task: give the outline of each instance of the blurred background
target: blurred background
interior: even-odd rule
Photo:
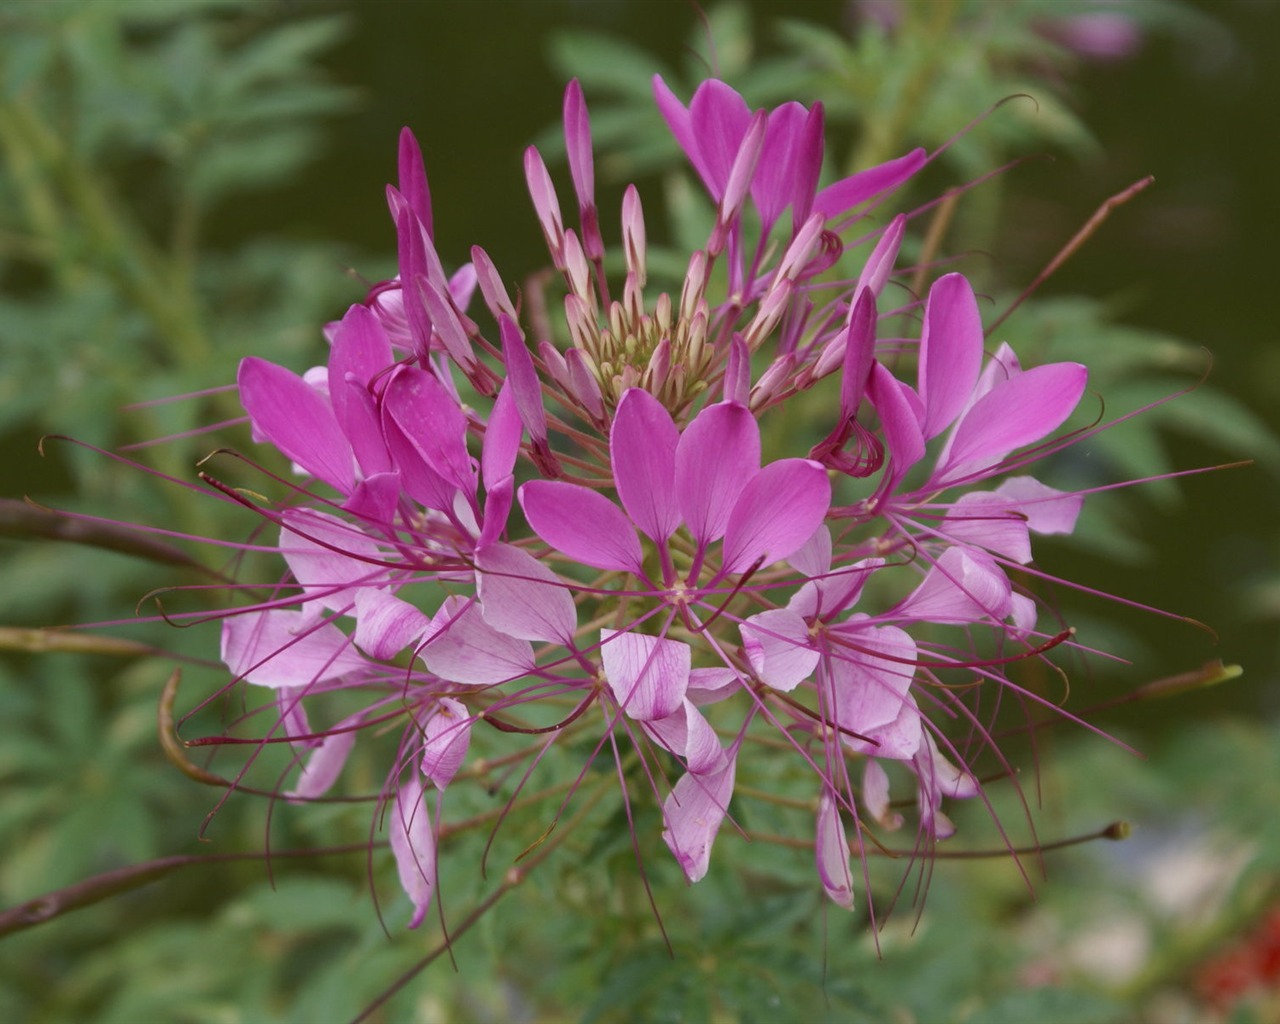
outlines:
[[[215,660],[216,631],[152,624],[73,634],[32,634],[32,627],[128,619],[149,590],[201,579],[197,546],[146,547],[104,528],[74,544],[22,500],[209,536],[245,534],[185,492],[69,441],[39,441],[52,433],[111,450],[235,417],[234,395],[130,409],[128,405],[229,384],[243,355],[262,355],[300,370],[323,360],[321,327],[394,270],[394,235],[382,187],[395,176],[395,136],[407,124],[421,141],[434,200],[437,248],[454,267],[479,243],[512,281],[546,260],[522,181],[521,152],[532,141],[552,152],[565,80],[580,75],[593,111],[606,239],[624,185],[637,182],[657,241],[680,246],[682,166],[646,96],[655,71],[687,98],[698,80],[718,72],[758,106],[786,99],[826,103],[838,169],[945,141],[1006,96],[1024,92],[969,131],[911,194],[917,203],[1014,159],[1021,162],[963,202],[945,243],[1002,310],[1106,200],[1149,173],[1156,182],[1109,218],[1000,333],[1034,358],[1083,358],[1111,417],[1198,383],[1200,388],[1060,462],[1054,484],[1082,486],[1254,459],[1254,464],[1099,496],[1075,540],[1036,550],[1045,569],[1211,627],[1063,594],[1070,621],[1132,666],[1081,666],[1072,683],[1084,707],[1220,659],[1245,671],[1228,684],[1115,708],[1092,720],[1147,757],[1059,728],[1041,749],[1042,836],[1084,834],[1118,818],[1135,823],[1134,838],[1052,855],[1034,896],[1007,860],[937,864],[922,916],[903,898],[877,949],[864,922],[824,911],[806,870],[754,871],[728,857],[694,890],[672,880],[658,896],[678,956],[669,958],[646,905],[593,921],[593,890],[635,870],[628,847],[593,850],[590,865],[552,864],[443,958],[378,1012],[384,1020],[741,1020],[799,1016],[840,1020],[1280,1020],[1280,783],[1276,398],[1280,351],[1272,347],[1271,245],[1280,232],[1271,125],[1280,99],[1280,5],[1242,0],[1214,3],[746,3],[702,9],[680,2],[12,2],[0,12],[0,442],[5,468],[0,536],[0,904],[10,907],[92,875],[171,854],[262,850],[266,802],[231,799],[201,845],[195,836],[220,794],[183,776],[159,750],[154,710],[173,663],[148,647]],[[0,1017],[18,1020],[349,1020],[431,948],[431,936],[381,930],[369,892],[389,876],[359,856],[274,864],[274,889],[259,861],[190,868],[3,940]],[[365,841],[368,808],[283,809],[273,846]],[[127,453],[183,481],[217,441],[200,436]],[[185,708],[220,684],[217,666],[189,665]]]

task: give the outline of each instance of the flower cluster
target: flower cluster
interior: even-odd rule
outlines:
[[[703,877],[741,772],[754,756],[791,759],[811,773],[817,876],[833,902],[853,905],[852,861],[872,833],[905,827],[890,785],[914,789],[918,838],[924,846],[953,832],[943,803],[980,794],[972,759],[995,751],[980,691],[1017,689],[1006,666],[1043,655],[1067,634],[1037,626],[1037,601],[1016,579],[1031,560],[1031,533],[1070,533],[1083,500],[1023,474],[1080,402],[1087,370],[1074,362],[1024,369],[1007,344],[988,351],[976,296],[962,274],[940,275],[921,301],[893,285],[907,218],[876,216],[885,198],[927,164],[922,149],[821,188],[823,109],[792,103],[756,113],[723,82],[706,81],[685,106],[658,78],[656,104],[716,205],[715,223],[677,290],[651,294],[641,198],[631,186],[621,202],[621,259],[608,259],[596,204],[588,114],[577,82],[566,91],[563,122],[578,222],[569,227],[544,161],[532,147],[524,158],[529,189],[563,296],[561,318],[541,291],[512,296],[484,250],[450,276],[436,251],[428,183],[413,135],[401,136],[398,185],[387,190],[398,239],[399,272],[328,328],[329,362],[302,375],[254,357],[242,361],[237,385],[256,440],[280,450],[306,479],[281,505],[257,507],[274,524],[289,577],[273,600],[226,613],[221,657],[237,679],[275,692],[271,737],[292,743],[301,772],[290,798],[313,799],[331,789],[361,735],[399,715],[406,727],[385,784],[391,845],[418,924],[434,894],[441,799],[465,761],[478,722],[544,739],[597,734],[598,750],[629,745],[662,806],[663,839],[690,881]],[[813,437],[762,435],[761,424],[799,402],[823,420]],[[309,723],[337,690],[359,709],[322,728]],[[798,446],[766,460],[765,442]],[[856,279],[846,268],[864,250]]]

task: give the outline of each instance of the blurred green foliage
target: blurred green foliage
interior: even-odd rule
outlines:
[[[994,808],[1015,846],[1032,844],[1023,802],[1049,804],[1038,839],[1087,834],[1119,815],[1151,824],[1129,843],[971,862],[869,859],[878,912],[896,902],[894,917],[875,934],[864,898],[851,918],[826,905],[813,877],[812,851],[776,839],[808,834],[811,809],[753,798],[783,780],[744,776],[732,811],[755,841],[725,833],[708,878],[689,888],[661,845],[653,802],[635,793],[643,883],[625,814],[591,794],[617,792],[611,761],[590,766],[575,804],[585,823],[541,836],[561,799],[552,794],[500,832],[482,878],[487,823],[445,840],[440,891],[451,928],[505,884],[512,890],[376,1015],[379,1020],[495,1020],[1101,1022],[1201,1010],[1192,987],[1197,963],[1279,897],[1280,737],[1273,726],[1222,720],[1129,740],[1150,752],[1146,763],[1097,738],[1047,736],[1039,778],[993,786]],[[0,436],[26,445],[48,430],[114,449],[238,415],[225,394],[124,411],[122,405],[228,384],[247,353],[302,367],[319,360],[320,326],[350,302],[336,245],[290,238],[227,237],[218,218],[251,193],[283,189],[326,144],[326,119],[353,108],[354,93],[331,82],[321,61],[348,23],[282,2],[88,2],[11,4],[0,11],[0,345]],[[220,795],[179,773],[155,741],[156,704],[172,665],[165,658],[42,652],[4,635],[13,654],[0,664],[0,900],[8,907],[91,876],[170,854],[357,847],[354,852],[302,859],[209,860],[7,938],[0,962],[0,1018],[36,1021],[323,1021],[352,1019],[439,945],[438,919],[406,935],[407,908],[384,850],[368,843],[373,801],[277,807],[241,794],[217,810],[204,847],[195,836]],[[822,99],[837,138],[832,173],[946,141],[1001,97],[1027,92],[957,139],[912,197],[917,203],[1043,146],[1089,160],[1097,154],[1070,101],[1071,54],[1034,30],[1063,5],[954,3],[901,5],[902,23],[846,33],[784,21],[766,58],[744,7],[717,6],[694,35],[694,57],[667,81],[685,98],[710,66],[756,104]],[[678,273],[710,216],[652,106],[649,77],[660,64],[635,45],[579,31],[558,35],[551,52],[561,72],[584,80],[604,174],[662,173],[671,234],[666,264]],[[1031,361],[1073,358],[1089,363],[1108,418],[1146,406],[1197,382],[1206,357],[1187,342],[1119,325],[1106,305],[1090,299],[1030,300],[1000,330]],[[36,542],[8,519],[0,623],[27,624],[123,619],[151,586],[209,582],[200,572],[97,547]],[[1238,401],[1206,386],[1095,439],[1093,461],[1062,459],[1056,470],[1078,487],[1169,472],[1168,433],[1178,430],[1274,464],[1280,452],[1263,424]],[[251,518],[65,443],[51,448],[52,473],[20,485],[66,507],[219,536],[244,536]],[[942,252],[972,253],[998,244],[1005,189],[999,177],[966,195],[940,243]],[[1078,537],[1083,548],[1113,559],[1139,559],[1144,530],[1119,504],[1099,500]],[[212,657],[212,632],[152,624],[117,631],[188,657]],[[141,456],[159,471],[189,481],[215,436],[174,439]],[[1177,4],[1126,5],[1145,30],[1200,31],[1206,23]],[[494,815],[516,786],[450,791],[449,819]],[[349,770],[347,795],[377,792],[388,749],[373,749]],[[1004,845],[985,807],[960,809],[967,848]],[[591,748],[565,742],[551,751],[540,778],[574,778]],[[189,667],[180,711],[226,682],[209,663]],[[278,753],[255,764],[249,782],[271,789],[289,762]],[[1019,285],[972,257],[1001,309]],[[1122,949],[1106,972],[1090,954],[1117,921]],[[507,869],[533,847],[549,857],[518,885]],[[1149,489],[1154,501],[1175,500],[1170,484]],[[1189,888],[1181,850],[1204,885]],[[239,765],[224,756],[212,769],[234,775]],[[200,713],[240,715],[240,705]]]

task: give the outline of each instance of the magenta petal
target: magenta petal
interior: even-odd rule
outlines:
[[[387,817],[387,824],[390,846],[395,859],[402,887],[415,908],[408,927],[412,929],[420,925],[429,906],[436,881],[436,843],[427,809],[423,799],[423,789],[419,772],[411,771],[409,780],[399,786],[393,805]]]
[[[486,425],[481,457],[481,473],[486,489],[492,488],[502,480],[512,475],[518,454],[522,433],[522,425],[510,385],[504,383],[495,400]]]
[[[719,80],[709,79],[700,84],[690,103],[689,114],[691,128],[701,160],[701,165],[694,163],[716,202],[722,198],[734,163],[752,117],[750,109],[743,98],[733,89]]]
[[[703,545],[723,536],[732,510],[747,483],[760,468],[760,434],[757,422],[746,407],[733,403],[720,403],[703,409],[684,430],[676,450],[676,492],[682,517],[699,544]]]
[[[1025,371],[998,385],[970,408],[958,424],[943,464],[935,472],[935,481],[954,480],[995,465],[1014,450],[1040,440],[1063,423],[1078,404],[1087,382],[1087,368],[1077,363],[1055,363]]]
[[[534,668],[534,659],[531,646],[528,641],[502,634],[485,622],[475,601],[455,595],[446,598],[432,622],[433,633],[419,651],[429,670],[444,679],[464,685],[490,685],[522,677]]]
[[[678,527],[680,519],[675,499],[675,462],[679,433],[670,415],[657,399],[643,389],[631,388],[625,392],[617,407],[610,435],[611,457],[618,494],[626,511],[638,528],[656,542],[664,542]]]
[[[784,459],[767,465],[752,477],[740,494],[727,523],[724,543],[723,572],[742,572],[758,561],[765,565],[784,559],[803,547],[822,523],[830,506],[831,486],[826,472],[819,463],[805,459]]]
[[[900,382],[880,363],[875,362],[869,380],[868,394],[879,415],[891,463],[881,488],[890,492],[913,466],[921,460],[925,451],[925,444],[910,387]]]
[[[925,407],[923,433],[926,440],[938,435],[955,420],[970,399],[981,368],[984,338],[981,320],[975,296],[967,280],[957,272],[944,276],[934,283],[927,300],[920,345],[920,397]]]
[[[422,773],[429,779],[437,789],[443,791],[461,766],[468,750],[472,718],[463,704],[453,698],[441,697],[435,712],[428,720],[424,729],[424,746],[421,764]]]
[[[534,444],[545,444],[547,437],[547,427],[540,384],[531,354],[516,323],[504,315],[500,319],[500,331],[504,364],[508,375],[505,387],[509,386],[520,419]]]
[[[431,627],[432,619],[415,606],[384,591],[366,590],[358,591],[355,601],[356,629],[354,638],[357,645],[372,657],[380,659],[392,658],[405,648],[416,643]]]
[[[717,772],[705,774],[687,773],[679,780],[663,806],[663,817],[666,824],[663,838],[690,882],[696,882],[706,875],[713,843],[726,814],[733,790],[736,762],[731,756],[725,768]]]
[[[605,629],[601,631],[602,644],[600,650],[606,680],[614,697],[630,718],[641,721],[664,718],[677,710],[685,698],[691,666],[691,647],[686,643],[629,631],[623,632]]]
[[[838,807],[828,790],[824,789],[820,797],[816,820],[815,856],[818,874],[824,890],[828,897],[839,906],[850,909],[854,906],[853,883],[849,860],[849,847]]]
[[[303,613],[285,610],[268,610],[235,615],[222,620],[221,658],[234,675],[256,685],[274,688],[285,686],[306,687],[362,670],[367,662],[353,649],[350,639],[331,623],[308,624]]]
[[[796,102],[789,102],[769,112],[766,136],[756,172],[751,184],[751,194],[760,214],[763,232],[767,232],[800,190],[796,181],[801,172],[798,162],[812,155],[804,150],[809,113],[804,106]]]
[[[354,441],[357,434],[362,434],[377,426],[377,416],[371,416],[367,389],[369,382],[394,362],[390,340],[382,325],[368,308],[362,305],[352,305],[334,332],[328,364],[328,389],[335,417],[348,437]],[[381,443],[380,436],[366,440],[364,446],[376,454]],[[365,468],[368,473],[387,470],[384,447],[383,464]]]
[[[821,657],[810,636],[808,623],[799,615],[788,609],[774,609],[750,616],[739,627],[743,639],[744,651],[755,674],[771,688],[785,692],[793,690],[800,683],[811,676]]]
[[[485,621],[499,631],[514,638],[571,644],[577,624],[576,608],[567,585],[550,569],[525,551],[507,544],[496,543],[481,549],[477,554],[477,590]]]
[[[354,484],[354,466],[352,450],[327,400],[301,378],[285,368],[255,357],[249,357],[240,362],[238,381],[240,400],[259,436],[263,437],[304,470],[348,495]]]
[[[474,495],[476,485],[474,467],[466,448],[467,419],[456,400],[434,376],[417,367],[405,366],[396,371],[387,385],[383,403],[384,411],[402,431],[404,437],[436,474],[466,495]]]
[[[399,190],[421,223],[429,237],[433,234],[431,199],[420,148],[411,130],[406,127],[400,133],[398,159],[398,180]]]
[[[659,75],[654,75],[652,81],[655,102],[676,140],[705,184],[708,180],[705,164],[701,156],[696,136],[693,131],[689,111],[668,87]]]
[[[534,480],[521,486],[518,497],[530,526],[543,540],[570,558],[597,568],[629,571],[642,573],[642,551],[634,529],[628,519],[616,505],[597,492],[581,486],[557,481]]]
[[[919,148],[901,157],[864,170],[831,185],[819,192],[813,203],[813,209],[823,214],[826,219],[840,216],[877,195],[899,186],[916,173],[924,164],[927,158],[925,150]]]
[[[508,476],[489,487],[485,498],[482,530],[476,544],[479,549],[495,542],[504,532],[514,500],[514,490],[515,484],[513,476]]]

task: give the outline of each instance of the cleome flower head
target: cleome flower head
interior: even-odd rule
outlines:
[[[1007,768],[990,734],[1001,693],[1044,704],[1007,675],[1020,661],[1041,660],[1070,634],[1038,630],[1038,603],[1013,570],[1031,563],[1031,534],[1071,532],[1083,498],[1052,489],[1026,472],[1080,403],[1088,372],[1075,362],[1024,369],[1007,344],[988,351],[975,292],[958,272],[938,277],[921,306],[908,294],[901,310],[887,308],[906,218],[879,216],[879,206],[929,159],[921,150],[820,188],[823,109],[792,104],[756,113],[725,83],[705,82],[686,105],[656,78],[656,104],[718,208],[714,225],[678,288],[653,294],[639,192],[628,187],[621,208],[621,262],[610,264],[594,185],[589,114],[576,81],[565,91],[565,132],[577,227],[565,219],[551,176],[536,149],[525,153],[524,171],[560,294],[543,280],[514,302],[498,269],[480,247],[451,275],[435,249],[429,188],[416,141],[406,130],[389,207],[398,237],[399,271],[328,328],[328,365],[300,374],[251,356],[240,365],[238,389],[256,441],[280,451],[301,477],[277,502],[253,505],[270,524],[288,575],[268,600],[225,611],[221,657],[237,680],[274,692],[262,741],[289,743],[298,771],[288,799],[315,800],[337,783],[351,752],[393,720],[404,723],[396,757],[385,767],[382,822],[417,926],[433,900],[446,788],[457,787],[480,744],[491,762],[516,733],[537,775],[543,751],[571,737],[613,757],[627,804],[647,787],[662,810],[662,838],[690,882],[704,876],[742,777],[759,789],[790,763],[812,801],[810,830],[819,885],[842,908],[855,905],[852,862],[909,822],[890,791],[913,792],[917,852],[953,833],[947,802],[980,796],[979,757]],[[817,404],[819,435],[777,431],[786,409]],[[814,385],[837,375],[839,401],[816,401]],[[848,273],[853,252],[868,253],[856,274]]]

